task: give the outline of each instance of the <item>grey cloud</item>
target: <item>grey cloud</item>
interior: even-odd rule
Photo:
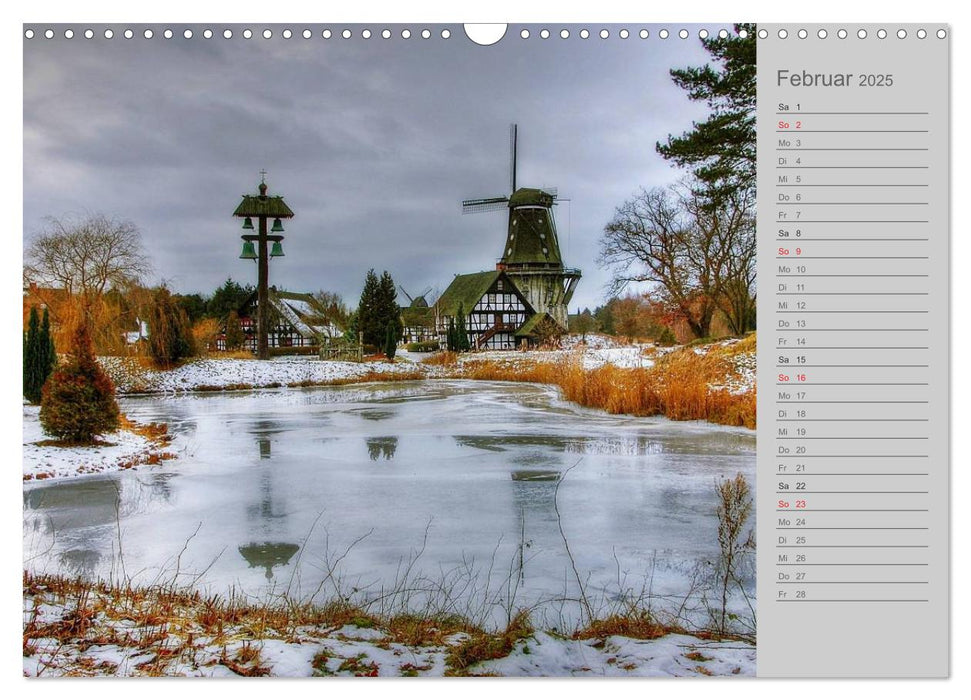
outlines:
[[[181,291],[210,291],[229,275],[244,282],[256,278],[252,264],[238,259],[240,225],[230,216],[242,193],[254,191],[263,167],[272,191],[284,194],[297,216],[287,224],[286,258],[272,262],[271,281],[294,290],[332,289],[354,303],[367,268],[388,269],[406,288],[446,287],[454,274],[491,268],[506,232],[503,214],[460,215],[460,199],[506,193],[508,178],[507,124],[520,123],[520,185],[557,186],[566,201],[556,210],[567,263],[585,270],[573,306],[599,304],[607,274],[596,268],[597,239],[615,207],[639,187],[666,184],[679,176],[653,152],[655,142],[686,129],[704,113],[669,81],[671,67],[702,64],[706,57],[698,41],[522,40],[512,31],[497,47],[475,47],[455,29],[451,40],[320,39],[318,27],[313,40],[205,39],[182,40],[179,26],[174,40],[32,41],[24,53],[24,191],[25,237],[47,216],[89,210],[131,219],[140,226],[157,274]]]

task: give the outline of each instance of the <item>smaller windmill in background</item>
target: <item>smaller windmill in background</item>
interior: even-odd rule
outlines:
[[[463,200],[463,214],[493,211],[504,209],[508,210],[507,233],[502,253],[496,265],[497,269],[503,270],[527,299],[535,311],[548,313],[565,332],[568,326],[568,306],[581,275],[581,270],[565,267],[562,260],[553,212],[553,208],[558,197],[556,188],[517,188],[518,127],[513,123],[510,128],[510,195]]]
[[[402,285],[398,285],[400,290],[408,300],[411,308],[425,308],[430,307],[426,296],[432,292],[432,287],[428,287],[420,294],[414,297],[408,293],[408,292]]]
[[[408,306],[401,305],[400,309],[403,326],[402,336],[406,344],[419,344],[437,341],[435,310],[428,303],[428,296],[433,292],[432,287],[428,287],[417,296],[412,296],[402,285],[397,286],[409,302]]]

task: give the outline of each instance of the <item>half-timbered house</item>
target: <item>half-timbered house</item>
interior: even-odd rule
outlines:
[[[317,348],[343,336],[343,330],[328,318],[326,311],[312,295],[282,291],[272,287],[268,290],[269,310],[269,323],[268,344],[270,348]],[[256,352],[258,300],[255,291],[238,309],[240,324],[245,335],[244,348]],[[216,338],[217,349],[225,349],[225,333]]]
[[[411,300],[409,306],[400,306],[400,312],[402,323],[402,339],[405,344],[434,342],[438,340],[436,318],[436,307],[429,307],[424,294]]]
[[[536,328],[549,316],[545,313],[537,313],[524,295],[502,269],[456,276],[437,302],[438,331],[440,342],[445,345],[450,321],[457,324],[460,308],[465,316],[465,323],[470,345],[473,349],[503,350],[535,345],[537,337]]]

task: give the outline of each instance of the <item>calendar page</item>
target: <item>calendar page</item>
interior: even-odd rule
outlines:
[[[948,678],[950,674],[950,52],[952,27],[946,23],[540,22],[497,24],[290,22],[23,23],[23,408],[23,676],[32,677]]]

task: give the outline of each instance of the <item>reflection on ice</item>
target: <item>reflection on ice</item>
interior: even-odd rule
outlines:
[[[515,481],[549,481],[556,482],[560,477],[560,472],[556,471],[540,471],[518,470],[511,473],[511,478]]]
[[[269,582],[273,577],[272,569],[279,566],[287,566],[293,556],[299,549],[298,545],[290,543],[280,543],[264,542],[262,543],[251,543],[238,547],[238,551],[251,567],[265,568],[265,577]]]
[[[63,570],[68,573],[81,576],[89,576],[95,572],[97,565],[101,562],[102,554],[96,550],[90,549],[71,549],[63,552],[59,555],[58,560]]]
[[[402,604],[418,605],[418,591],[441,598],[447,589],[450,606],[475,605],[493,615],[518,604],[566,615],[579,594],[572,569],[574,563],[588,592],[610,601],[623,590],[646,590],[659,601],[678,605],[703,566],[718,556],[715,481],[742,472],[754,483],[754,434],[749,431],[597,413],[563,403],[551,389],[531,385],[476,382],[428,382],[286,391],[126,399],[123,410],[135,420],[169,421],[189,448],[187,457],[165,466],[173,474],[142,471],[24,487],[24,547],[28,565],[41,570],[108,576],[119,570],[118,553],[123,550],[126,570],[150,577],[178,565],[180,581],[204,573],[200,584],[211,590],[238,589],[259,595],[273,590],[280,567],[292,567],[292,594],[357,595],[398,587],[406,570],[413,596]],[[560,527],[569,540],[573,563],[566,551]]]
[[[365,439],[369,457],[371,461],[376,461],[380,458],[386,460],[390,460],[394,457],[398,444],[398,437],[390,436],[392,437],[370,437]]]

